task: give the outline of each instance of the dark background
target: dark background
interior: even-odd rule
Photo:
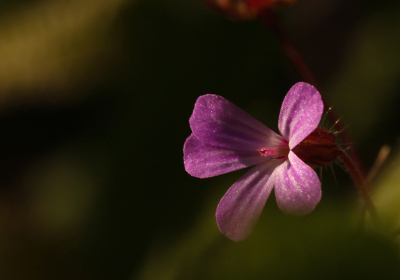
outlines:
[[[203,180],[189,176],[183,168],[183,142],[191,134],[188,121],[198,96],[208,93],[218,94],[228,99],[276,131],[279,111],[283,99],[290,87],[301,79],[286,57],[276,38],[256,21],[236,22],[227,19],[210,10],[199,0],[91,0],[47,1],[22,0],[0,2],[0,279],[352,279],[399,279],[398,238],[391,239],[395,227],[399,224],[400,206],[377,198],[378,212],[382,212],[383,226],[377,230],[368,226],[365,232],[359,232],[357,193],[341,163],[323,171],[322,183],[323,197],[316,210],[306,217],[294,217],[283,214],[277,207],[272,194],[252,235],[245,241],[234,243],[218,232],[214,215],[219,199],[244,171]],[[295,4],[279,12],[281,22],[319,82],[321,92],[333,106],[358,149],[366,169],[370,168],[380,148],[385,144],[392,146],[392,153],[379,174],[375,188],[385,185],[397,187],[397,154],[400,114],[398,107],[400,95],[400,1],[298,0]],[[400,199],[400,194],[382,188],[384,195]]]

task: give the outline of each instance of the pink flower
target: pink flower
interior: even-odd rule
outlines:
[[[221,200],[217,208],[216,215],[217,223],[221,232],[234,241],[242,240],[248,236],[259,217],[269,195],[273,187],[275,187],[275,196],[279,208],[286,213],[297,215],[304,215],[309,213],[314,209],[321,199],[321,183],[313,167],[329,164],[336,159],[336,152],[335,137],[329,132],[318,127],[323,111],[323,104],[319,92],[311,85],[301,82],[294,85],[289,91],[284,99],[279,116],[278,127],[281,135],[276,133],[221,96],[208,94],[199,97],[197,101],[192,115],[189,121],[192,133],[184,144],[184,162],[186,171],[193,176],[201,178],[211,177],[255,165],[236,182],[227,192]]]

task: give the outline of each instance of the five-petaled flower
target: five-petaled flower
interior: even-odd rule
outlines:
[[[269,195],[274,186],[278,208],[287,213],[297,215],[304,215],[309,213],[314,209],[321,199],[321,183],[313,168],[329,164],[336,159],[336,146],[333,134],[318,127],[323,111],[323,104],[319,92],[311,85],[301,82],[294,85],[289,91],[284,99],[279,116],[278,127],[281,135],[276,133],[221,96],[208,94],[199,97],[189,121],[192,132],[184,144],[184,164],[186,170],[190,175],[201,178],[211,177],[255,165],[236,182],[226,193],[218,205],[216,213],[217,224],[221,232],[234,241],[242,240],[248,236],[259,217]]]

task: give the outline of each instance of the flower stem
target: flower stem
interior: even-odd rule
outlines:
[[[358,167],[347,153],[343,149],[338,148],[336,152],[341,161],[344,163],[354,182],[365,204],[365,206],[369,212],[372,220],[377,227],[380,223],[376,209],[368,193],[366,182],[364,177],[358,168]]]
[[[262,10],[259,14],[259,19],[265,28],[271,31],[276,35],[280,42],[286,54],[304,81],[317,87],[316,81],[309,69],[302,58],[281,27],[275,15],[271,9],[267,8]]]
[[[287,56],[293,65],[297,70],[304,82],[314,85],[317,89],[319,88],[315,79],[308,67],[299,53],[294,46],[289,38],[284,31],[275,15],[271,9],[267,8],[261,11],[258,15],[260,21],[266,29],[270,30],[276,35],[280,42]],[[355,143],[352,141],[350,136],[346,133],[345,128],[341,123],[337,122],[338,118],[337,114],[333,110],[332,109],[328,115],[330,122],[335,124],[337,131],[341,132],[340,134],[341,138],[346,146],[351,148],[349,151],[349,153],[362,176],[365,177],[365,172],[356,148],[351,144]],[[322,94],[323,98],[324,107],[329,108],[329,103],[326,99]]]

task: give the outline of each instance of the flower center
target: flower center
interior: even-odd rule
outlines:
[[[265,148],[265,147],[257,149],[261,156],[266,157],[271,155],[275,155],[272,157],[275,159],[287,158],[287,156],[289,152],[290,151],[288,146],[286,145],[274,150],[275,149]]]
[[[331,163],[335,160],[337,156],[336,152],[338,148],[335,142],[335,137],[332,133],[327,131],[323,129],[317,128],[308,136],[293,149],[292,150],[297,156],[307,164],[312,167],[323,166],[327,165]]]
[[[256,150],[260,153],[261,156],[265,157],[276,153],[276,151],[272,149],[266,148],[260,148]]]

